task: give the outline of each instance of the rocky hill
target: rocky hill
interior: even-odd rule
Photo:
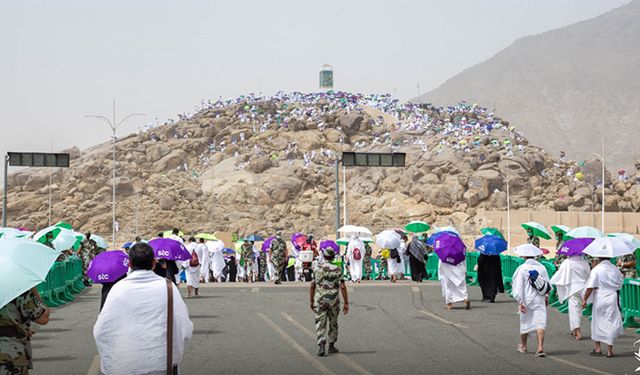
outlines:
[[[467,69],[449,80],[433,91],[423,95],[414,101],[443,105],[465,100],[471,103],[478,103],[498,111],[524,132],[530,141],[543,147],[556,155],[563,149],[573,159],[588,158],[591,153],[601,153],[601,137],[604,133],[607,154],[612,151],[610,168],[633,170],[633,162],[639,155],[635,143],[628,140],[640,137],[640,42],[640,0],[635,0],[626,5],[610,11],[598,17],[559,29],[520,39],[490,59]]]
[[[205,230],[268,234],[275,229],[309,231],[322,235],[333,233],[335,220],[335,160],[341,151],[362,151],[407,152],[406,168],[349,168],[346,173],[349,221],[377,230],[398,226],[410,220],[419,219],[440,225],[455,225],[463,231],[472,232],[478,224],[476,214],[478,208],[502,209],[506,207],[506,178],[510,181],[511,204],[514,209],[525,208],[590,211],[599,208],[600,165],[597,160],[579,164],[559,161],[528,141],[517,129],[485,108],[463,105],[441,108],[402,103],[386,95],[326,94],[305,94],[293,93],[265,97],[245,96],[231,100],[207,103],[197,114],[184,116],[179,120],[118,139],[117,215],[122,239],[137,233],[147,236],[177,225],[186,232]],[[83,151],[72,149],[71,168],[53,172],[53,221],[66,220],[85,230],[109,233],[111,229],[111,142],[107,142]],[[47,224],[49,169],[28,169],[9,176],[9,225],[40,228]],[[640,211],[640,174],[630,176],[628,182],[612,181],[607,173],[607,210]]]

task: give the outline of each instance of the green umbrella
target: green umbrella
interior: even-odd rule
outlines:
[[[62,221],[57,223],[53,226],[67,229],[72,230],[72,225],[66,222]]]
[[[562,225],[552,225],[551,228],[554,233],[562,233],[563,235],[570,231],[571,230],[569,227]]]
[[[68,229],[61,227],[51,226],[43,229],[36,233],[33,237],[34,240],[42,244],[46,243],[46,236],[49,232],[53,234],[53,239],[52,243],[54,248],[58,251],[63,251],[71,249],[73,247],[77,240],[74,232]]]
[[[568,239],[575,238],[601,238],[605,236],[601,231],[593,227],[585,226],[581,226],[583,227],[578,227],[571,230],[567,232],[564,236],[565,239],[570,238]]]
[[[545,226],[539,223],[535,222],[527,222],[520,225],[526,230],[530,230],[533,232],[534,236],[540,237],[548,240],[551,239],[550,233],[547,230]]]
[[[78,250],[80,246],[82,241],[85,239],[85,235],[79,232],[74,232],[76,240],[76,241],[73,246],[73,247],[74,250]]]
[[[405,228],[408,232],[417,233],[422,233],[427,231],[431,228],[430,227],[426,222],[420,221],[412,221],[406,225]]]
[[[346,238],[340,238],[336,240],[336,243],[343,246],[348,246],[349,240]]]
[[[199,233],[194,236],[196,238],[203,238],[206,240],[214,241],[218,239],[214,236],[216,235],[205,233]]]
[[[2,269],[0,276],[0,308],[4,306],[21,294],[44,281],[51,267],[59,255],[59,252],[34,241],[14,238],[0,241],[0,269]]]
[[[498,228],[490,227],[484,227],[486,228],[481,228],[480,231],[483,235],[488,235],[499,236],[499,237],[504,239],[504,237],[500,230],[496,229]]]

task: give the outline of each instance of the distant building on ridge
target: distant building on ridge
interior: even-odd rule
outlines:
[[[333,90],[333,70],[332,66],[328,64],[324,64],[319,74],[319,86],[320,90],[325,91],[329,91]]]

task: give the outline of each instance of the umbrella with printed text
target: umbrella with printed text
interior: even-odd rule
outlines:
[[[593,240],[582,252],[593,257],[604,258],[613,258],[633,253],[635,249],[631,243],[619,237],[601,237]]]
[[[460,237],[450,233],[443,233],[435,239],[434,246],[433,244],[434,251],[442,262],[454,265],[457,265],[465,260],[466,254],[466,246],[463,242]]]
[[[557,252],[558,255],[573,256],[582,255],[585,248],[595,240],[592,238],[577,238],[575,239],[571,239],[563,242],[560,248]]]
[[[507,241],[503,238],[499,236],[495,235],[487,235],[477,239],[474,244],[476,249],[481,253],[485,255],[498,255],[503,252],[507,250],[508,246]]]
[[[154,250],[154,255],[156,259],[181,260],[186,260],[191,258],[191,255],[187,248],[180,242],[169,238],[157,238],[152,240],[148,243]]]
[[[87,270],[87,275],[94,283],[109,283],[114,282],[127,273],[129,266],[129,257],[124,251],[116,250],[102,252],[95,256],[90,263]]]
[[[630,234],[626,233],[611,233],[607,235],[610,237],[616,237],[621,238],[631,243],[631,244],[635,249],[639,249],[640,247],[640,242],[637,238]]]

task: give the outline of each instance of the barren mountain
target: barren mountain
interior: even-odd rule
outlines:
[[[594,187],[600,179],[599,162],[591,161],[583,165],[561,162],[530,143],[505,120],[479,106],[458,106],[445,109],[401,103],[386,96],[371,96],[338,93],[281,95],[269,98],[242,97],[232,101],[211,103],[193,116],[119,139],[117,143],[117,218],[122,238],[130,239],[136,233],[148,236],[177,225],[187,233],[200,230],[267,234],[278,228],[287,231],[310,231],[320,236],[334,232],[335,218],[335,161],[341,150],[407,152],[406,168],[347,168],[348,220],[376,231],[418,219],[441,225],[454,225],[464,232],[470,233],[477,229],[476,213],[478,208],[506,209],[506,180],[510,180],[511,208],[524,208],[589,211],[600,206],[599,194]],[[72,149],[71,168],[53,171],[53,221],[67,220],[80,229],[106,233],[111,232],[111,141],[83,151]],[[35,229],[47,226],[49,169],[26,169],[9,175],[9,225]],[[607,180],[606,208],[613,211],[640,211],[640,185],[634,183],[639,174],[624,182]]]
[[[598,17],[559,29],[520,39],[487,61],[473,66],[452,78],[436,89],[421,96],[413,101],[443,105],[465,100],[497,110],[506,117],[534,143],[557,155],[562,149],[573,159],[589,158],[590,153],[601,153],[601,138],[604,134],[606,154],[612,153],[609,165],[613,168],[625,167],[628,171],[639,154],[635,140],[640,136],[640,0],[635,0],[628,4],[610,11]]]

